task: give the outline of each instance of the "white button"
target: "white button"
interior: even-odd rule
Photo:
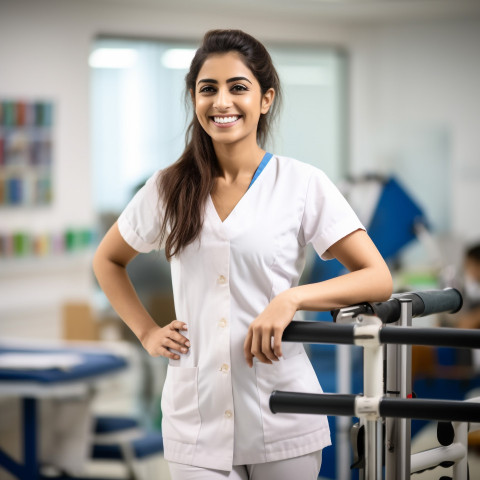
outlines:
[[[227,323],[227,320],[224,318],[222,318],[219,322],[219,326],[223,328],[226,327]]]
[[[231,418],[233,415],[232,411],[228,410],[227,409],[224,413],[225,418]]]
[[[220,371],[224,372],[228,372],[229,368],[229,365],[225,364],[223,364],[220,369]]]
[[[225,276],[221,275],[220,275],[217,280],[217,283],[221,285],[226,284],[227,282],[227,280]]]

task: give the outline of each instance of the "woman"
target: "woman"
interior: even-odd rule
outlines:
[[[270,413],[268,402],[272,390],[322,392],[302,344],[281,343],[282,333],[298,310],[327,310],[362,301],[384,301],[391,295],[391,278],[388,268],[345,199],[320,170],[295,160],[270,154],[261,149],[280,96],[279,80],[267,50],[256,39],[238,30],[217,30],[207,32],[186,76],[187,91],[195,110],[184,153],[176,163],[150,177],[103,239],[95,255],[94,269],[100,284],[121,318],[125,321],[151,355],[170,358],[162,399],[164,445],[173,479],[316,479],[320,468],[322,449],[331,443],[325,416]],[[139,253],[164,248],[170,261],[177,319],[164,328],[159,328],[139,301],[125,271],[126,265]],[[316,284],[297,286],[305,263],[305,248],[310,242],[324,259],[337,258],[351,273]]]

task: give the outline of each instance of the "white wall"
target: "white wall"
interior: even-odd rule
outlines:
[[[54,199],[53,208],[43,211],[36,210],[34,214],[24,217],[45,224],[63,224],[71,222],[89,222],[93,220],[90,167],[89,116],[89,69],[87,62],[91,42],[96,35],[104,33],[151,37],[176,38],[190,38],[198,41],[207,29],[222,26],[243,28],[265,39],[284,42],[293,41],[317,42],[337,38],[339,34],[336,30],[319,32],[314,24],[295,26],[286,19],[281,22],[266,22],[259,17],[243,18],[237,16],[233,21],[229,15],[205,13],[190,15],[161,8],[101,0],[96,1],[48,0],[0,0],[0,92],[1,96],[53,98],[56,102],[56,137]],[[22,224],[23,220],[16,211],[2,211],[2,215],[13,225]]]
[[[480,215],[475,215],[474,207],[480,203],[480,138],[478,131],[480,104],[480,20],[456,20],[418,23],[396,21],[367,23],[353,20],[322,21],[319,15],[300,18],[264,8],[261,15],[251,5],[234,15],[220,9],[210,10],[201,2],[193,3],[187,14],[175,10],[176,2],[131,2],[103,0],[0,0],[0,96],[53,99],[57,105],[56,116],[54,200],[51,208],[22,212],[6,209],[0,210],[0,228],[19,228],[38,225],[53,229],[74,225],[92,225],[96,217],[92,208],[89,117],[89,69],[87,61],[92,40],[97,34],[108,34],[198,40],[207,29],[231,27],[244,29],[268,43],[333,44],[343,46],[350,52],[351,66],[350,150],[352,171],[357,173],[382,167],[381,144],[387,132],[415,125],[440,125],[448,130],[451,141],[452,228],[462,240],[480,239]],[[29,302],[28,289],[55,288],[54,284],[39,283],[38,279],[25,279],[23,292],[18,292],[18,301]],[[90,274],[87,262],[79,282],[82,286]],[[71,295],[90,296],[88,287],[78,293],[72,284]],[[0,296],[5,292],[6,276],[0,272]]]
[[[94,224],[95,218],[92,202],[92,184],[90,150],[89,112],[90,94],[88,58],[92,41],[98,34],[112,34],[177,39],[190,38],[198,41],[207,29],[222,27],[240,27],[266,39],[288,41],[302,41],[318,42],[327,31],[319,32],[314,23],[298,28],[287,18],[279,22],[265,22],[265,18],[255,15],[245,18],[240,15],[231,16],[219,10],[214,13],[204,11],[200,4],[198,12],[189,11],[189,15],[167,6],[156,7],[145,3],[99,0],[0,0],[0,97],[53,99],[55,103],[54,201],[51,207],[31,210],[8,208],[0,209],[0,231],[27,230],[49,231],[62,230],[70,226],[86,226]],[[0,335],[18,335],[34,337],[61,336],[61,305],[65,300],[91,301],[93,293],[93,279],[88,255],[79,259],[63,258],[50,263],[46,260],[13,262],[0,262]],[[328,38],[334,38],[337,34],[334,29]]]
[[[451,227],[456,235],[466,241],[480,240],[480,217],[476,212],[476,207],[480,202],[480,137],[478,133],[480,114],[480,21],[442,21],[430,24],[389,25],[364,30],[353,45],[353,61],[358,67],[353,87],[354,116],[352,120],[353,144],[358,146],[358,151],[352,151],[352,165],[356,172],[378,166],[381,170],[386,159],[382,152],[382,143],[392,130],[405,133],[404,142],[412,141],[407,135],[413,135],[422,130],[434,129],[443,130],[448,134],[450,163]],[[418,175],[427,175],[421,169],[432,166],[425,160],[425,167],[419,160]],[[432,169],[428,174],[434,179],[437,173]]]

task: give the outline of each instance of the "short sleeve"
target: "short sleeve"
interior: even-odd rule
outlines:
[[[318,254],[325,260],[333,258],[327,251],[335,243],[349,234],[359,229],[365,229],[355,213],[342,194],[325,173],[318,169],[314,169],[309,181],[307,191],[301,229],[304,244],[311,243]]]
[[[149,178],[145,184],[135,195],[126,207],[119,217],[117,222],[120,233],[125,241],[133,248],[139,252],[145,253],[163,248],[160,242],[160,233],[164,214],[163,205],[159,198],[158,181],[161,171],[158,171]]]

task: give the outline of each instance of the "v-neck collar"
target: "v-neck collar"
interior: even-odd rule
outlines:
[[[258,179],[260,175],[270,162],[270,159],[274,156],[270,153],[266,152],[255,172],[251,182],[249,186],[245,192],[225,219],[222,221],[218,213],[210,193],[207,200],[216,224],[225,225],[229,221],[232,216],[234,216],[241,203],[243,203],[245,198],[253,187],[253,185],[258,183]]]
[[[264,169],[272,157],[274,155],[270,154],[272,153],[266,152],[256,170],[247,190],[250,189],[250,188],[257,179]]]

